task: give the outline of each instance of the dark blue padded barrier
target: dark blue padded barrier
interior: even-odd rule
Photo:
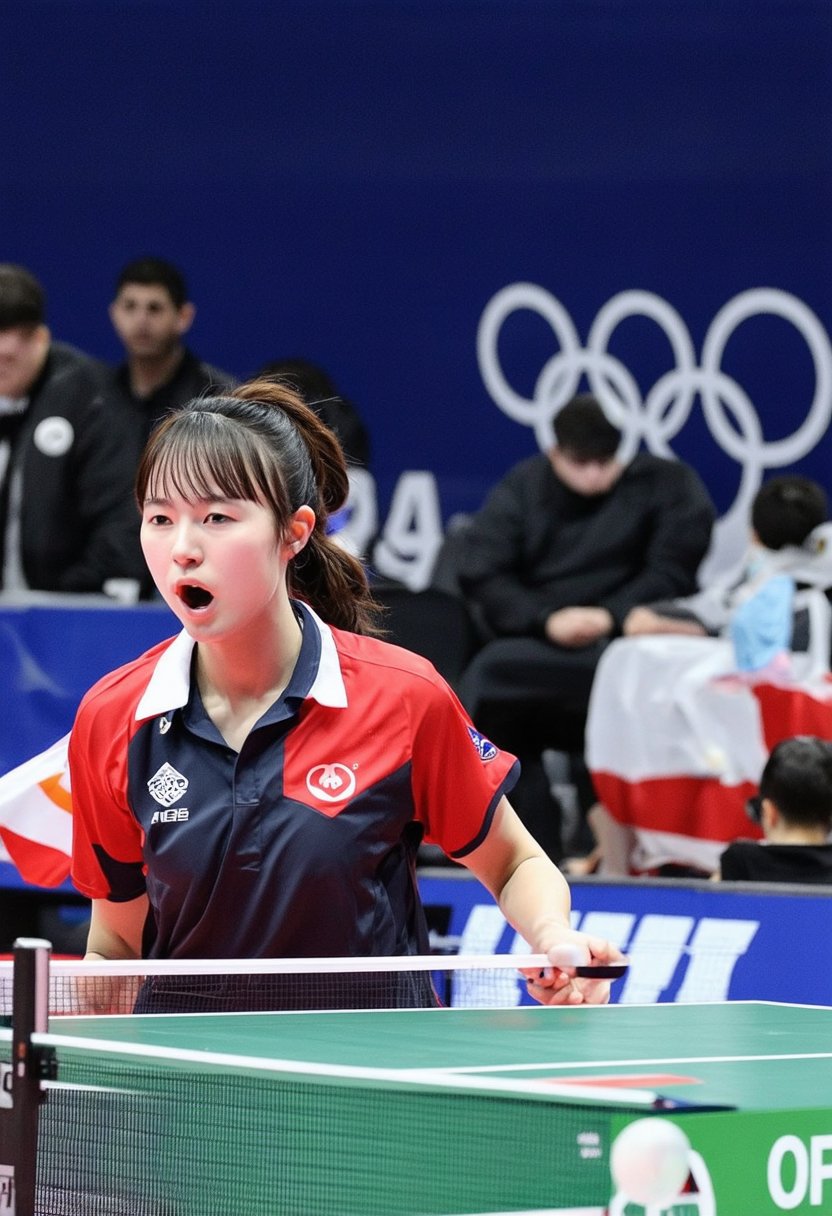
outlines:
[[[816,927],[826,923],[832,909],[832,888],[781,885],[719,884],[682,879],[598,880],[572,882],[573,926],[612,939],[628,952],[632,963],[627,977],[612,984],[612,1001],[629,1003],[686,1002],[753,999],[832,1005],[832,941]],[[478,954],[501,953],[523,948],[484,887],[465,871],[423,870],[419,886],[434,926],[448,951]]]

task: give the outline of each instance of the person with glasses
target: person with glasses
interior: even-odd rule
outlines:
[[[739,840],[732,842],[722,854],[717,878],[722,880],[819,884],[832,884],[832,742],[812,736],[797,736],[780,742],[772,750],[761,776],[758,793],[748,803],[748,817],[762,828],[763,841]]]

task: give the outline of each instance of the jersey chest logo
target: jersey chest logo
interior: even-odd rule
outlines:
[[[337,803],[349,799],[356,790],[356,781],[354,772],[343,763],[319,764],[308,771],[306,777],[306,786],[308,791],[314,798],[327,803]]]
[[[154,800],[164,807],[170,807],[176,802],[180,800],[187,791],[189,783],[187,778],[166,761],[147,783],[147,788]]]

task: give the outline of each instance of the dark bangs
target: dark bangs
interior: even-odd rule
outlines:
[[[218,497],[263,502],[271,508],[279,525],[288,520],[291,510],[278,461],[269,458],[269,452],[258,436],[232,419],[217,413],[185,410],[167,418],[152,435],[140,463],[136,481],[136,498],[141,511],[147,498],[166,499],[174,493],[191,502]]]

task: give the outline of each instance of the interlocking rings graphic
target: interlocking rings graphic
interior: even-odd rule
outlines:
[[[614,295],[598,312],[583,348],[569,312],[553,295],[534,283],[514,283],[499,291],[485,307],[478,330],[478,360],[484,383],[497,406],[517,422],[533,428],[541,450],[553,443],[553,422],[561,407],[578,391],[582,376],[623,430],[622,455],[627,459],[642,443],[657,455],[672,456],[670,441],[683,429],[698,395],[709,430],[720,447],[743,468],[738,493],[728,515],[746,521],[750,504],[766,469],[794,463],[810,452],[827,430],[832,412],[832,349],[828,335],[816,315],[798,298],[776,288],[747,289],[727,302],[715,316],[707,332],[698,365],[691,336],[680,314],[664,299],[647,291],[631,290]],[[737,381],[722,370],[721,362],[727,343],[739,325],[760,314],[773,314],[791,323],[804,338],[814,363],[815,393],[803,422],[786,438],[766,441],[755,405]],[[516,392],[506,379],[499,360],[498,341],[502,325],[517,310],[534,311],[550,325],[559,347],[540,371],[531,400]],[[611,336],[620,322],[638,315],[653,321],[665,332],[676,367],[660,377],[643,398],[634,374],[607,350]]]

